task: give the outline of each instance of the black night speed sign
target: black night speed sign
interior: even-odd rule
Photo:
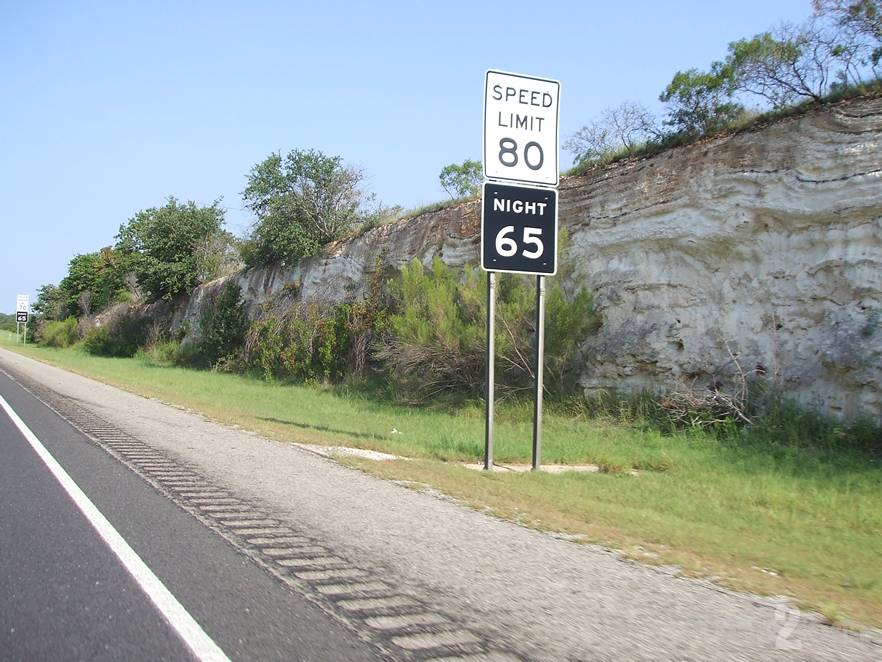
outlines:
[[[18,311],[16,314],[16,323],[28,323],[28,312],[24,311]]]
[[[555,189],[507,185],[494,182],[485,182],[483,192],[481,247],[482,268],[487,271],[519,273],[541,275],[554,275],[556,270],[558,205],[557,201],[558,193]]]

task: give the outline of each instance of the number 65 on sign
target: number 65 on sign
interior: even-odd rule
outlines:
[[[542,275],[554,275],[556,271],[557,239],[557,191],[553,189],[507,185],[494,182],[485,182],[483,192],[481,242],[481,252],[482,268],[487,271],[505,272]]]

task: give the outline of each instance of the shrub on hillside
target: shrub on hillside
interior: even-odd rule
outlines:
[[[464,274],[457,274],[436,258],[428,270],[417,260],[404,267],[392,285],[392,297],[396,304],[395,313],[390,317],[389,330],[375,348],[375,356],[401,391],[414,400],[424,400],[447,392],[477,392],[484,379],[484,365],[485,337],[482,274],[476,269],[467,269]]]
[[[84,340],[84,347],[89,354],[114,357],[131,357],[146,342],[147,334],[147,323],[143,318],[135,314],[126,306],[121,306],[100,326],[93,327],[86,334]]]
[[[301,381],[339,381],[346,372],[346,359],[349,352],[349,338],[345,327],[346,305],[332,306],[313,301],[297,305],[287,314],[280,315],[272,314],[254,323],[248,331],[244,354],[246,366],[268,379],[287,379]]]
[[[172,339],[165,339],[152,343],[148,342],[148,344],[138,350],[135,356],[142,362],[147,365],[156,366],[172,366],[181,362],[179,358],[180,348],[180,342]]]
[[[454,269],[436,259],[429,270],[415,260],[387,284],[381,264],[376,265],[364,299],[334,304],[316,299],[294,303],[282,302],[270,306],[248,329],[242,355],[243,368],[269,378],[302,381],[339,382],[350,376],[363,377],[367,368],[383,374],[410,401],[421,401],[446,393],[480,395],[485,378],[486,316],[485,300],[486,276],[476,268]],[[591,295],[585,290],[565,291],[561,278],[551,280],[546,297],[545,387],[551,395],[575,391],[580,343],[598,326]],[[508,276],[499,280],[497,307],[497,378],[501,391],[510,393],[531,388],[533,378],[534,310],[534,282],[531,278]]]
[[[448,267],[436,257],[429,270],[416,260],[404,268],[391,287],[396,312],[390,316],[389,329],[377,346],[375,356],[408,400],[421,401],[446,393],[481,395],[485,383],[486,322],[486,275],[474,267],[461,271]],[[497,289],[496,381],[501,392],[510,393],[529,389],[534,378],[535,304],[533,278],[501,274]],[[550,281],[546,299],[545,386],[550,395],[563,395],[575,389],[578,346],[598,325],[591,295],[584,288],[571,293],[564,292],[561,277]]]
[[[329,305],[315,300],[297,304],[287,314],[272,314],[253,323],[248,332],[245,346],[244,361],[247,368],[267,378],[320,382],[340,382],[349,375],[360,376],[364,371],[368,358],[370,342],[385,315],[382,311],[376,314],[363,302]]]
[[[315,299],[294,303],[279,300],[270,305],[263,317],[252,324],[247,333],[243,357],[245,367],[267,379],[327,382],[339,382],[349,376],[360,377],[364,375],[370,359],[370,348],[376,335],[386,327],[388,316],[388,304],[384,284],[384,271],[382,260],[378,260],[370,276],[364,296],[358,300],[333,304]]]
[[[111,344],[109,336],[109,330],[105,327],[94,327],[87,332],[84,341],[83,347],[90,354],[102,356],[109,356],[113,355],[110,348]]]
[[[240,287],[237,283],[230,281],[225,284],[220,292],[213,296],[199,319],[197,337],[193,342],[179,350],[178,357],[180,361],[191,363],[199,367],[213,368],[223,359],[231,358],[242,347],[249,322]]]
[[[62,321],[50,321],[41,327],[40,336],[40,344],[51,347],[58,347],[62,348],[67,347],[75,343],[79,339],[77,318],[73,317],[69,317]]]

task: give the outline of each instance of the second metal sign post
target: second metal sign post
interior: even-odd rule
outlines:
[[[536,357],[532,468],[538,471],[541,461],[541,426],[543,391],[544,312],[545,276],[555,274],[557,266],[558,200],[559,163],[558,158],[560,85],[558,81],[492,70],[486,73],[484,96],[484,176],[481,233],[481,265],[488,274],[487,301],[488,318],[487,333],[486,412],[484,469],[491,470],[493,465],[493,447],[496,272],[536,275],[535,353]]]

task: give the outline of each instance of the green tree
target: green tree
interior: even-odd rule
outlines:
[[[224,212],[217,201],[208,206],[199,207],[193,202],[181,203],[171,196],[164,206],[141,211],[119,228],[116,249],[124,254],[148,300],[171,299],[182,293],[189,292],[203,280],[213,276],[211,266],[217,252],[226,250],[232,238],[223,230]]]
[[[439,178],[441,185],[452,199],[456,199],[475,196],[480,192],[481,184],[483,178],[482,165],[480,161],[472,160],[466,160],[459,164],[449,164],[442,169]]]
[[[16,318],[14,314],[8,314],[0,313],[0,329],[5,331],[14,332],[17,330]]]
[[[814,17],[801,26],[783,25],[772,32],[768,32],[730,43],[725,66],[733,72],[734,85],[737,90],[759,96],[770,103],[773,108],[784,108],[802,99],[822,102],[825,96],[836,89],[860,82],[860,43],[843,30]]]
[[[735,73],[737,89],[765,98],[775,109],[789,106],[798,97],[803,95],[819,101],[823,93],[823,89],[814,90],[813,72],[800,65],[804,64],[804,54],[808,44],[803,38],[776,38],[768,31],[749,39],[744,39],[730,43],[728,61]]]
[[[67,274],[58,285],[59,293],[47,293],[63,303],[66,314],[59,314],[59,317],[87,315],[101,311],[120,297],[126,290],[124,279],[127,268],[125,256],[111,247],[106,247],[97,252],[77,255],[70,261]]]
[[[670,83],[658,98],[668,106],[668,116],[665,123],[673,128],[676,132],[688,135],[706,135],[729,125],[743,113],[743,108],[732,99],[736,83],[733,70],[719,61],[712,65],[710,72],[702,72],[696,69],[677,72]]]
[[[813,0],[816,15],[831,19],[835,25],[843,30],[843,41],[859,43],[859,55],[864,58],[863,63],[869,65],[873,70],[874,75],[878,75],[877,67],[882,59],[882,0]]]
[[[633,154],[641,145],[662,139],[662,133],[655,118],[650,111],[640,104],[633,102],[624,102],[618,106],[604,110],[598,119],[582,127],[564,143],[564,147],[573,153],[578,165],[602,162],[619,153]]]
[[[33,312],[47,320],[61,320],[68,316],[69,313],[65,293],[61,288],[53,284],[46,284],[37,289],[37,296],[32,306]]]
[[[242,248],[243,258],[248,266],[278,263],[286,265],[296,264],[301,258],[316,254],[325,243],[338,239],[348,230],[360,223],[366,217],[363,207],[369,200],[360,186],[363,176],[360,170],[345,166],[340,156],[328,156],[316,150],[292,150],[284,158],[280,153],[272,154],[252,168],[243,197],[246,205],[258,218]]]

